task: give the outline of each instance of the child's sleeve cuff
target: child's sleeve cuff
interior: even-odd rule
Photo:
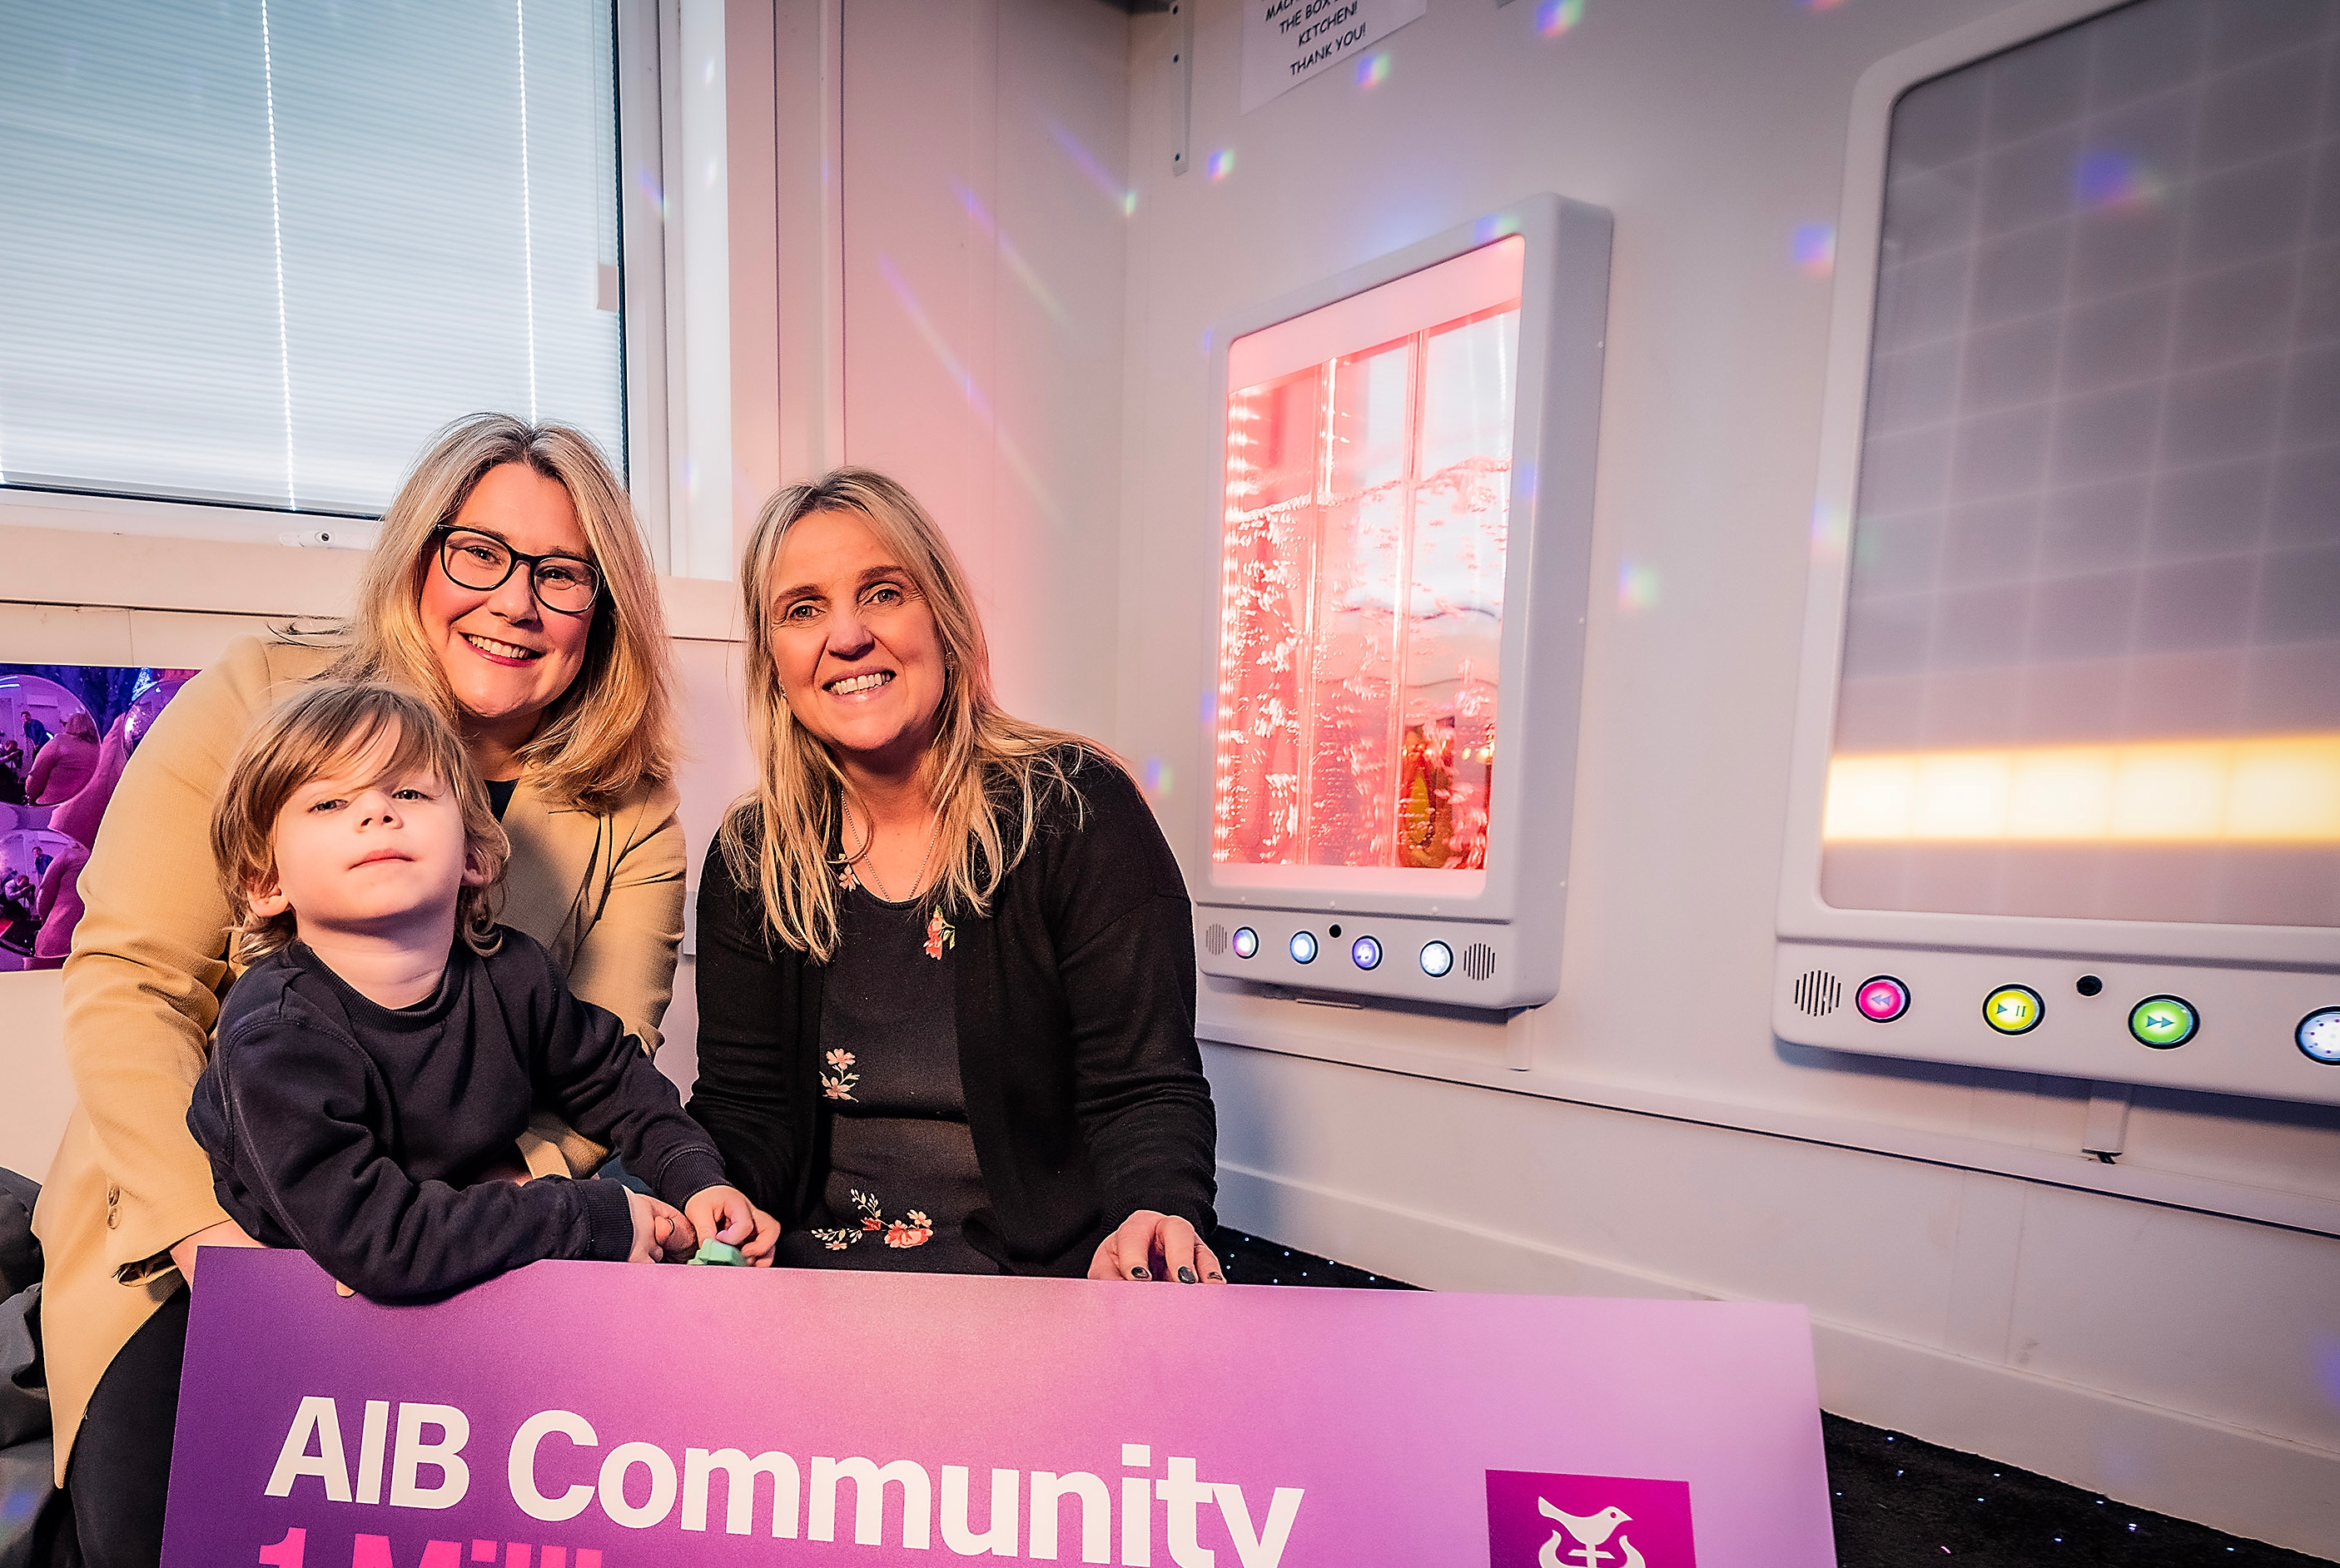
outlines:
[[[588,1256],[589,1260],[621,1262],[628,1260],[632,1249],[633,1224],[627,1189],[620,1183],[587,1177],[573,1183],[583,1196],[588,1225]]]

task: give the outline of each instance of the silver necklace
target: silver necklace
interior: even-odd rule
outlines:
[[[860,849],[846,855],[847,865],[858,876],[866,874],[872,891],[887,904],[905,901],[894,899],[875,873],[874,863],[866,869],[859,865],[874,846],[874,825],[865,828],[864,840]],[[938,839],[941,823],[941,813],[937,809],[924,852],[914,877],[911,898],[915,898],[924,882],[928,865]],[[848,810],[845,819],[850,824],[851,815]]]

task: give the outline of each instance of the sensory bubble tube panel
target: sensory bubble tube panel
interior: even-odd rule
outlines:
[[[1518,298],[1233,391],[1229,399],[1212,856],[1224,864],[1484,870],[1493,771],[1519,313]]]

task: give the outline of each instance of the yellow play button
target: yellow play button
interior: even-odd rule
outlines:
[[[1994,991],[1986,998],[1983,1008],[1985,1021],[1997,1031],[2009,1035],[2020,1035],[2037,1027],[2044,1015],[2044,1004],[2038,993],[2028,987],[2014,985],[2003,987]]]

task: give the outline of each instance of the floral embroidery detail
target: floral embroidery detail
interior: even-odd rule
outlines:
[[[924,949],[927,957],[939,961],[945,949],[955,947],[956,929],[946,921],[941,909],[938,906],[933,912],[927,925]]]
[[[858,881],[849,863],[841,865],[838,879],[839,890],[851,891],[857,887]]]
[[[861,1213],[858,1227],[816,1228],[811,1232],[830,1251],[844,1251],[868,1235],[878,1235],[887,1247],[905,1248],[918,1246],[931,1239],[934,1231],[928,1215],[912,1208],[905,1218],[889,1221],[883,1216],[881,1201],[874,1195],[855,1189],[849,1193],[854,1205]]]
[[[830,1049],[824,1057],[825,1067],[819,1076],[824,1096],[833,1100],[852,1101],[854,1097],[852,1091],[858,1083],[859,1075],[850,1070],[857,1059],[852,1053],[840,1049]]]

